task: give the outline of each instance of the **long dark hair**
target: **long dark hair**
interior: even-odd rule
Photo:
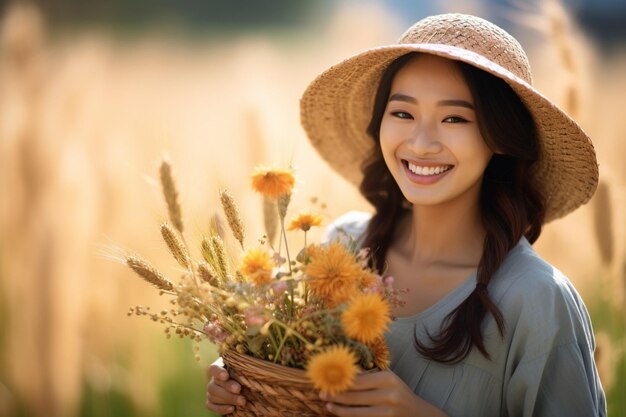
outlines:
[[[504,323],[501,312],[488,294],[487,286],[508,253],[524,235],[532,243],[539,237],[545,217],[545,200],[529,175],[533,163],[539,158],[540,150],[535,125],[531,115],[516,93],[501,79],[468,64],[454,61],[459,68],[472,94],[480,133],[489,147],[496,152],[486,167],[480,191],[481,220],[486,233],[476,276],[477,285],[473,292],[446,317],[438,334],[430,336],[429,344],[415,339],[416,349],[423,355],[441,363],[456,363],[467,357],[474,346],[488,359],[480,328],[483,319],[488,312],[495,320],[502,336],[504,332]],[[382,272],[398,221],[407,209],[403,195],[384,162],[380,145],[379,131],[394,76],[417,53],[409,53],[393,61],[384,73],[377,92],[371,121],[367,131],[375,143],[372,153],[363,166],[364,177],[359,191],[376,209],[366,231],[363,246],[372,249],[371,266]]]

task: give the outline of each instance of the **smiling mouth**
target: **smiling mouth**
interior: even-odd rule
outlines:
[[[433,176],[441,174],[448,171],[454,167],[453,165],[445,165],[447,164],[438,165],[424,166],[415,164],[406,160],[402,160],[402,162],[409,171],[416,175],[425,176]]]

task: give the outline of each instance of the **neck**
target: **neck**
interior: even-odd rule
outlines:
[[[401,228],[402,237],[398,240],[402,243],[402,252],[411,257],[411,261],[422,264],[439,264],[468,265],[477,266],[482,255],[485,232],[481,221],[478,195],[465,195],[444,204],[433,206],[414,206],[411,215],[404,220],[411,224]]]

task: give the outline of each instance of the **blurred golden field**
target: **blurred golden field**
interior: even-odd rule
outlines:
[[[83,29],[79,34],[51,36],[44,17],[37,9],[18,2],[3,13],[0,36],[0,416],[66,417],[81,416],[207,416],[204,406],[205,368],[215,355],[210,346],[203,347],[201,365],[194,363],[190,344],[165,340],[158,325],[125,314],[130,306],[141,303],[158,307],[163,301],[114,258],[129,251],[141,253],[166,272],[177,273],[159,238],[158,225],[167,217],[157,179],[157,164],[166,153],[175,167],[189,240],[195,241],[221,218],[218,190],[227,187],[239,203],[251,241],[262,235],[261,200],[249,190],[249,172],[259,163],[297,166],[300,178],[292,209],[307,209],[313,196],[329,205],[326,221],[348,210],[369,209],[356,190],[330,170],[310,147],[300,126],[298,100],[305,87],[321,70],[364,48],[393,41],[407,26],[373,2],[356,10],[340,8],[318,30],[217,35],[191,40],[176,31],[150,31],[123,41],[106,32]],[[610,415],[619,417],[626,406],[626,167],[621,160],[626,153],[626,118],[620,116],[624,106],[626,50],[601,56],[557,1],[547,1],[532,10],[512,10],[511,18],[540,41],[527,46],[537,87],[573,114],[595,141],[602,181],[594,200],[574,214],[548,225],[536,246],[542,254],[569,276],[583,296],[592,315],[598,345],[597,360],[609,402]],[[480,1],[449,9],[482,14]]]

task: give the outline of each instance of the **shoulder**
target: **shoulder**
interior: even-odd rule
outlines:
[[[526,240],[522,239],[518,245],[511,251],[494,277],[491,293],[502,312],[509,330],[538,341],[543,338],[545,342],[556,343],[569,343],[586,344],[593,349],[593,338],[591,324],[587,310],[582,299],[568,278],[560,271],[541,257]]]
[[[327,228],[322,239],[323,242],[331,242],[337,239],[348,242],[359,242],[364,235],[372,215],[370,213],[359,211],[350,211],[336,218]]]
[[[551,297],[561,293],[569,293],[573,288],[568,278],[555,267],[541,257],[528,242],[524,237],[518,244],[510,251],[493,278],[494,285],[500,293],[493,295],[507,298],[510,302],[512,298],[532,295],[538,297]]]

